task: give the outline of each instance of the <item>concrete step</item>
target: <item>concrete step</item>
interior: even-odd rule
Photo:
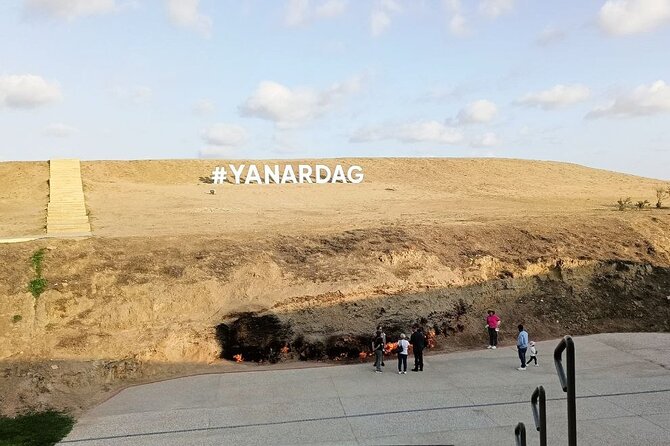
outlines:
[[[47,207],[47,233],[51,235],[81,233],[90,235],[90,222],[86,213],[85,198],[81,176],[80,160],[50,160],[50,177],[49,184],[50,188],[49,203]]]
[[[47,218],[47,225],[72,224],[89,224],[89,218],[83,217],[81,218]]]

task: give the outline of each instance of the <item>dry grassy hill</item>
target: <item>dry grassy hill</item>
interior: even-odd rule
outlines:
[[[287,185],[210,185],[202,182],[201,178],[208,178],[215,166],[228,164],[224,161],[147,161],[91,162],[83,164],[84,185],[95,233],[100,236],[207,234],[248,234],[321,232],[375,227],[381,224],[458,223],[477,223],[553,215],[571,216],[577,214],[597,215],[609,210],[620,196],[651,200],[659,181],[556,162],[485,159],[328,159],[325,164],[359,164],[364,168],[365,180],[363,184]],[[217,195],[208,195],[209,189],[217,189]],[[313,164],[324,160],[305,160]],[[255,161],[235,161],[248,164]]]
[[[613,205],[620,196],[652,200],[660,181],[561,163],[488,159],[355,159],[324,162],[362,165],[366,176],[363,184],[289,185],[210,185],[204,181],[221,161],[103,161],[82,163],[83,181],[94,237],[82,240],[46,239],[0,247],[0,359],[5,371],[0,392],[3,413],[27,406],[87,407],[101,395],[131,381],[209,368],[205,365],[240,352],[247,359],[281,360],[356,357],[376,323],[385,323],[391,338],[417,321],[436,332],[438,348],[457,348],[483,344],[482,317],[487,306],[497,307],[504,321],[503,339],[511,340],[518,321],[527,325],[534,338],[602,331],[670,329],[670,209],[619,212]],[[36,234],[43,230],[49,167],[44,163],[0,163],[0,237]],[[36,299],[26,289],[34,274],[29,257],[45,247],[43,267],[48,289]]]

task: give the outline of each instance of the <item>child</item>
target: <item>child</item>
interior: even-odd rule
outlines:
[[[537,361],[537,350],[533,341],[532,340],[529,344],[529,349],[530,357],[527,363],[525,364],[530,364],[531,361],[534,361],[534,365],[535,367],[539,367],[539,365]]]

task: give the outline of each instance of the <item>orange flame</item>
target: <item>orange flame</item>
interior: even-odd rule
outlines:
[[[362,361],[360,362],[364,362],[367,357],[368,357],[368,353],[363,351],[359,352],[359,359]]]
[[[243,362],[243,358],[241,354],[237,354],[233,356],[233,359],[238,363],[239,363]]]
[[[385,353],[388,354],[394,353],[396,349],[398,346],[398,342],[393,342],[395,343],[387,343],[384,349]]]
[[[434,329],[429,329],[426,333],[427,348],[434,348],[436,344],[436,334]]]
[[[289,348],[288,345],[286,345],[280,349],[280,352],[283,354],[287,354],[289,352]]]

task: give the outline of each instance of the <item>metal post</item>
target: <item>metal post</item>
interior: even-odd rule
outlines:
[[[516,446],[526,446],[526,434],[525,425],[521,422],[515,427],[515,432]]]
[[[569,446],[577,446],[576,409],[575,369],[575,353],[574,342],[570,336],[565,336],[559,343],[554,352],[554,362],[561,386],[567,394],[568,428],[568,442]],[[567,375],[562,363],[562,353],[566,349]]]
[[[532,394],[531,400],[532,410],[536,429],[540,432],[540,446],[547,446],[546,415],[546,395],[543,386],[538,386]],[[538,404],[538,399],[539,401],[539,407]]]

